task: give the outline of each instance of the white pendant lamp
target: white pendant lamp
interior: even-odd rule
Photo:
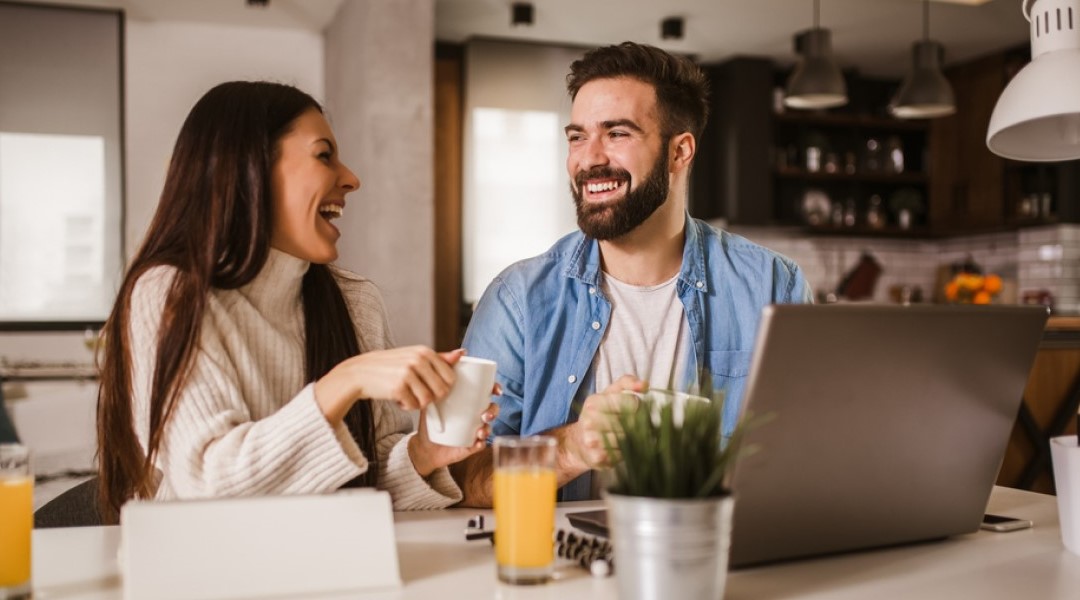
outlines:
[[[1006,158],[1025,161],[1060,161],[1080,158],[1080,0],[1022,0],[1022,12],[1030,23],[1032,61],[1013,78],[999,98],[991,118],[987,134],[987,146],[993,153]]]
[[[797,34],[795,38],[796,51],[800,56],[798,62],[787,83],[784,101],[786,106],[798,109],[819,109],[840,106],[847,103],[846,86],[841,72],[833,57],[831,43],[831,31],[819,27],[819,9],[818,0],[814,0],[814,28]]]
[[[902,119],[932,118],[946,116],[955,113],[955,99],[950,85],[942,72],[944,49],[941,44],[929,39],[929,0],[923,0],[923,39],[913,44],[912,53],[913,61],[911,70],[905,78],[889,106],[890,113]]]

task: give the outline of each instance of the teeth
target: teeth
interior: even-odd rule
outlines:
[[[320,214],[329,219],[337,218],[341,216],[343,212],[343,207],[335,204],[328,204],[320,207],[319,210]]]
[[[586,187],[588,192],[595,193],[609,191],[616,189],[622,184],[619,182],[611,181],[600,183],[589,183]]]

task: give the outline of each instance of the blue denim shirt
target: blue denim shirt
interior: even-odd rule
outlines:
[[[599,244],[578,231],[564,237],[544,254],[512,264],[493,280],[483,295],[469,325],[463,345],[471,356],[491,359],[498,363],[497,380],[503,388],[498,419],[492,425],[492,435],[534,435],[574,421],[582,401],[593,392],[592,363],[610,320],[611,304],[602,294]],[[743,238],[687,216],[682,267],[677,279],[677,292],[686,313],[694,357],[687,361],[692,374],[708,372],[713,389],[725,393],[724,424],[728,435],[739,413],[762,308],[768,304],[811,302],[811,291],[799,267],[789,259]]]

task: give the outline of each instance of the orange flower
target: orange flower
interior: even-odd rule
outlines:
[[[990,304],[991,300],[991,294],[984,290],[980,290],[973,297],[972,302],[975,304]]]
[[[984,282],[983,289],[991,295],[999,293],[1002,288],[1002,282],[999,276],[991,274],[986,277]]]

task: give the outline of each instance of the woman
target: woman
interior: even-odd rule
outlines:
[[[178,136],[159,206],[142,246],[130,265],[107,325],[98,406],[100,494],[105,519],[114,520],[125,500],[322,492],[348,485],[376,486],[389,491],[397,509],[437,508],[459,501],[462,495],[444,467],[481,449],[497,409],[491,404],[472,448],[444,448],[428,440],[422,417],[417,435],[403,410],[419,409],[446,395],[455,378],[452,366],[464,352],[438,354],[424,347],[391,348],[381,297],[372,282],[328,265],[337,258],[338,230],[331,222],[342,214],[347,194],[359,188],[359,179],[339,161],[335,139],[317,102],[294,87],[264,82],[229,82],[213,88],[193,107]]]

